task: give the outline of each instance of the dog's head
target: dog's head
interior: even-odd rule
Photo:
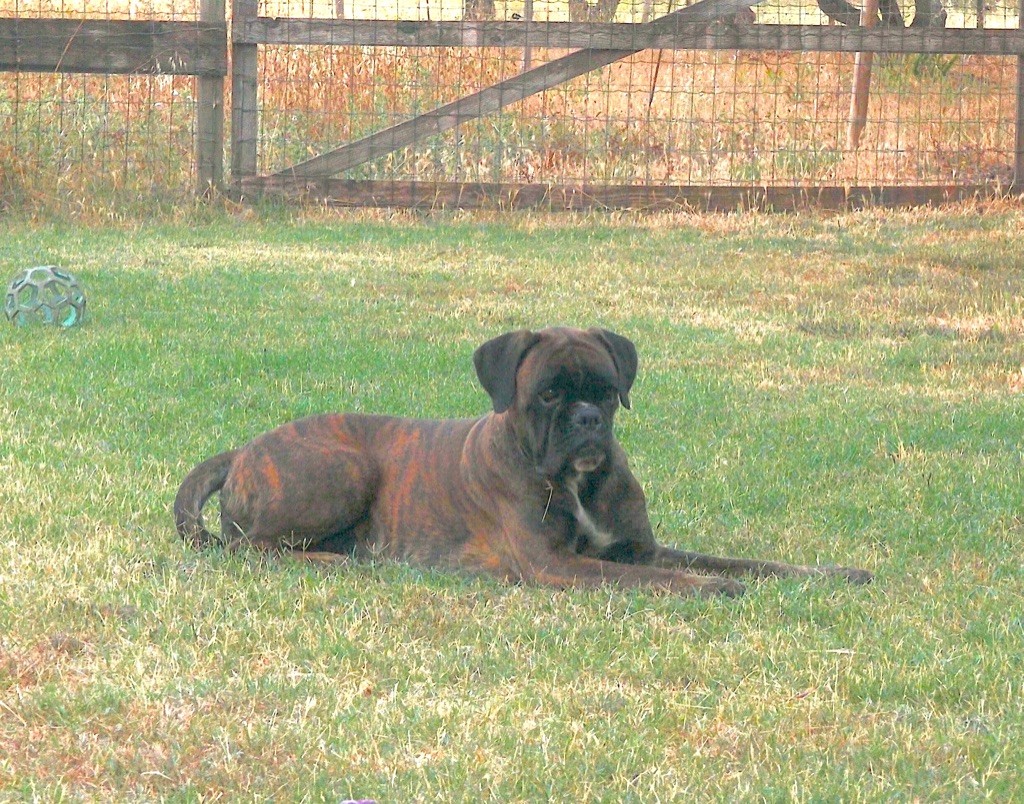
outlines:
[[[522,446],[543,477],[554,478],[568,471],[579,473],[594,471],[605,462],[614,440],[612,429],[613,417],[620,403],[629,409],[629,393],[636,375],[638,363],[636,348],[628,339],[603,329],[580,330],[565,328],[552,328],[535,332],[524,330],[508,333],[482,344],[474,354],[474,363],[481,383],[490,396],[496,413],[509,415]]]

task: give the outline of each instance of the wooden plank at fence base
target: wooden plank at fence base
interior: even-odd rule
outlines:
[[[224,23],[198,22],[0,18],[0,70],[76,73],[127,74],[156,74],[222,76],[227,75],[227,29]]]
[[[577,184],[560,185],[534,184],[375,181],[332,179],[307,180],[277,177],[254,177],[241,181],[236,188],[247,201],[267,198],[340,207],[385,207],[429,210],[462,209],[516,210],[521,209],[572,210],[609,209],[646,211],[686,210],[720,212],[747,210],[790,211],[805,209],[853,209],[865,207],[909,207],[956,202],[964,200],[1001,197],[1006,192],[989,185],[943,185],[896,187],[763,187],[687,186],[616,186]]]

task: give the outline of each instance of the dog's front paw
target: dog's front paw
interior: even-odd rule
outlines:
[[[734,580],[726,578],[702,578],[697,593],[704,597],[716,596],[720,595],[726,597],[732,598],[741,596],[745,594],[746,588],[743,584]]]
[[[857,568],[833,567],[826,570],[826,574],[831,577],[837,577],[845,580],[853,584],[860,585],[871,583],[874,577],[872,572]]]

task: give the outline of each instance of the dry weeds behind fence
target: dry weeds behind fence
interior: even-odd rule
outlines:
[[[848,143],[855,53],[684,49],[646,49],[488,115],[361,162],[342,174],[343,179],[422,187],[450,183],[477,183],[654,187],[769,187],[979,185],[1006,187],[1014,180],[1019,56],[930,53],[878,53],[874,58],[866,123],[857,148]],[[290,166],[566,55],[568,47],[476,47],[345,44],[368,39],[366,21],[380,20],[381,42],[407,41],[413,34],[385,20],[447,22],[465,26],[462,39],[479,29],[479,20],[531,20],[531,31],[543,32],[548,21],[648,22],[674,10],[671,0],[542,1],[538,0],[261,0],[256,10],[261,18],[339,21],[327,28],[262,25],[275,43],[257,46],[255,148],[250,164],[236,145],[235,179],[285,172]],[[196,78],[189,76],[0,72],[0,203],[95,203],[180,199],[195,186]],[[0,16],[19,18],[196,20],[199,2],[0,0]],[[732,32],[766,31],[777,25],[828,25],[813,1],[769,0],[726,20],[716,33],[718,45]],[[1018,29],[1018,11],[1000,3],[946,0],[946,29]],[[530,42],[562,42],[564,25],[549,37],[536,32]]]

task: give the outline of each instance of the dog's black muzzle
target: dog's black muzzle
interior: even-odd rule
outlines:
[[[583,437],[598,437],[602,435],[605,428],[604,418],[600,409],[593,404],[581,402],[575,406],[570,418],[574,434]]]
[[[592,471],[604,462],[611,433],[610,429],[600,408],[590,403],[578,402],[570,412],[570,452],[574,469],[579,472]]]

